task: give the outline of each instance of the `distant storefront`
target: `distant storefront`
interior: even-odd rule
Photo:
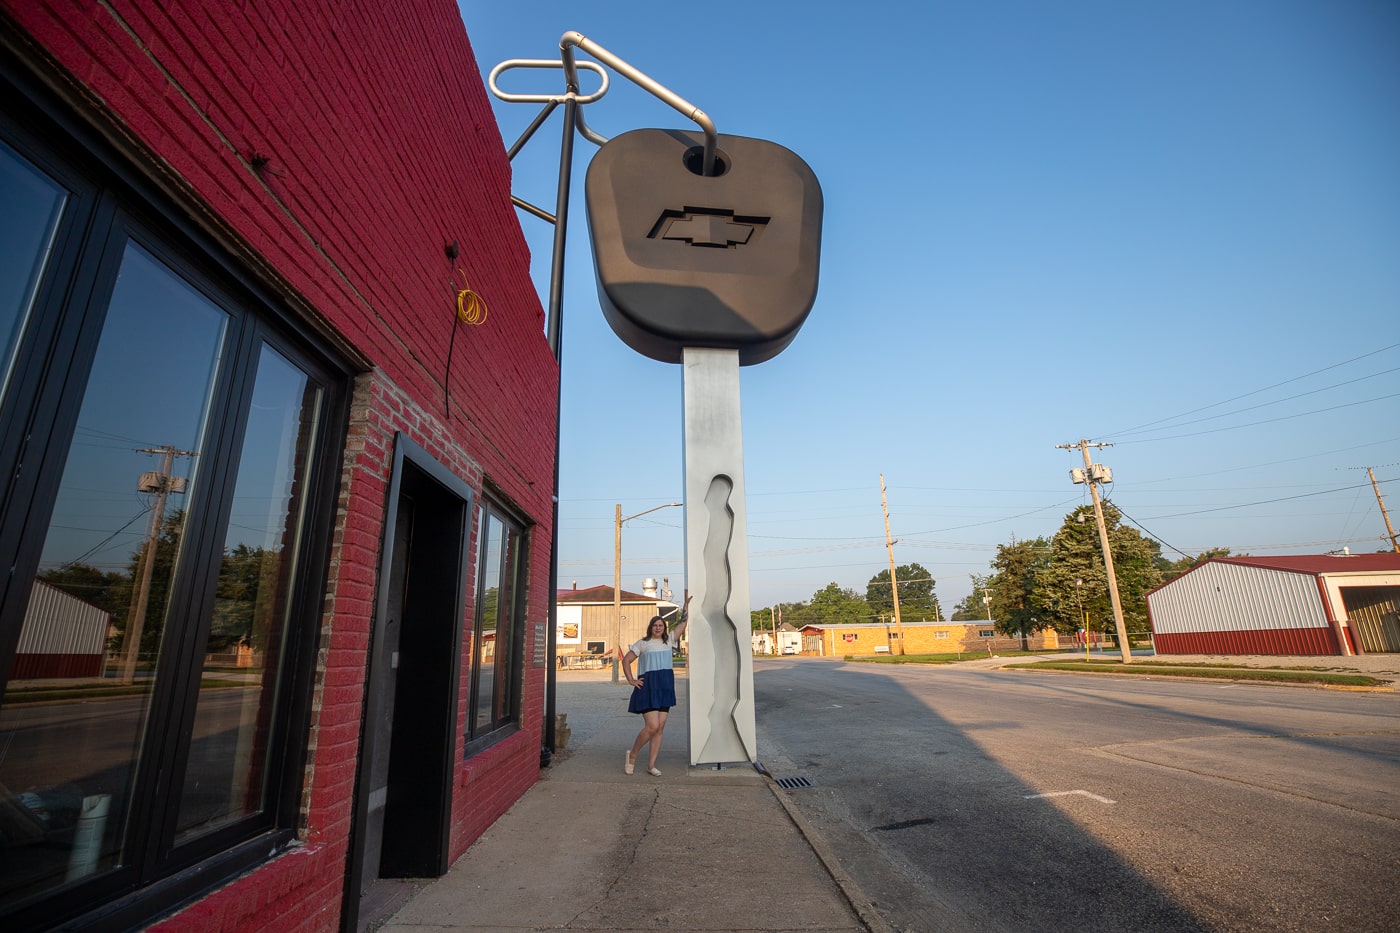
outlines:
[[[1021,637],[998,634],[992,621],[982,622],[918,622],[817,626],[807,626],[802,629],[802,653],[831,657],[880,655],[885,654],[921,654],[990,652],[1021,649]],[[1027,635],[1026,646],[1029,650],[1054,650],[1060,646],[1059,636],[1052,628]]]
[[[649,587],[642,595],[622,589],[615,605],[613,587],[601,585],[582,589],[574,588],[559,591],[557,595],[557,655],[561,666],[588,666],[588,659],[612,659],[614,652],[614,638],[624,648],[645,636],[649,621],[657,614],[672,620],[678,613],[679,607]]]

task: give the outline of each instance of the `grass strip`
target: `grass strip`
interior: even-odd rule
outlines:
[[[1365,675],[1330,673],[1322,671],[1287,668],[1253,668],[1237,665],[1220,665],[1208,667],[1153,663],[1136,663],[1129,665],[1105,660],[1086,662],[1050,661],[1034,663],[1004,665],[1003,668],[1026,669],[1044,669],[1088,673],[1105,673],[1236,680],[1263,682],[1312,684],[1361,687],[1384,687],[1389,682]]]

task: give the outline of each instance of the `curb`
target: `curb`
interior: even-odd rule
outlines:
[[[786,794],[771,777],[765,777],[765,783],[809,845],[862,923],[870,933],[894,933],[879,914],[863,891],[844,869],[823,837],[805,818]]]

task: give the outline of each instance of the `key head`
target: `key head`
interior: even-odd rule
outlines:
[[[766,140],[719,135],[716,175],[701,175],[702,133],[644,128],[623,134],[604,145],[591,161],[586,178],[586,200],[600,302],[606,319],[621,339],[639,353],[664,362],[680,362],[682,347],[737,349],[743,366],[770,360],[791,342],[813,306],[817,292],[823,198],[817,178],[805,162],[788,149]]]

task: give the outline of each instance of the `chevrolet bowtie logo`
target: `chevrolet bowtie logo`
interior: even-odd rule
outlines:
[[[733,248],[750,243],[768,222],[768,218],[735,215],[732,211],[720,211],[700,209],[688,209],[684,211],[665,210],[649,236],[666,240],[682,241],[690,245],[711,248]]]

